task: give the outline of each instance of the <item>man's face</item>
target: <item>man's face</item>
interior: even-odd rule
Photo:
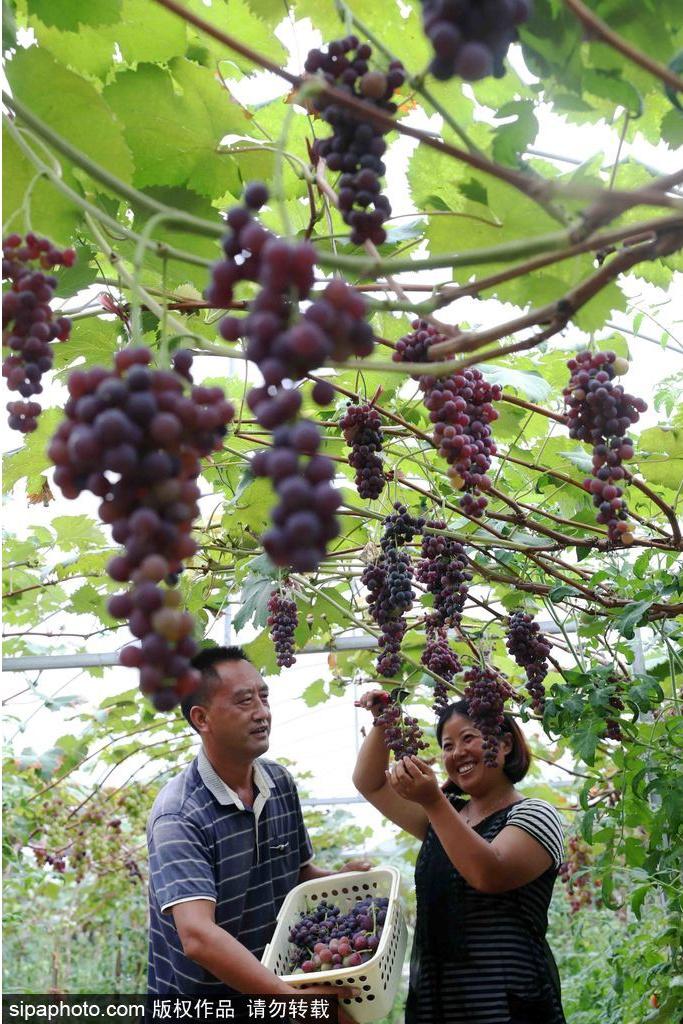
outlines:
[[[271,723],[271,713],[268,702],[268,688],[257,670],[246,660],[220,662],[212,667],[221,681],[216,684],[209,703],[206,707],[198,706],[193,711],[195,722],[203,739],[217,754],[241,760],[252,760],[261,755],[268,749]]]

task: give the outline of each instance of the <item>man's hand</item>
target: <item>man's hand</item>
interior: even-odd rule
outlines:
[[[387,781],[395,793],[404,798],[420,805],[425,809],[444,798],[435,774],[425,762],[416,756],[411,756],[395,762],[391,769],[386,772]]]
[[[373,866],[371,862],[362,858],[357,858],[346,861],[336,873],[341,873],[355,871],[369,871]]]

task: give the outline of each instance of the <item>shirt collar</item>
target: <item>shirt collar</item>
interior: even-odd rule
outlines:
[[[198,771],[203,782],[212,794],[221,805],[226,806],[233,804],[240,810],[244,810],[244,804],[237,794],[221,779],[211,764],[202,746],[199,751],[197,761]],[[268,797],[273,782],[264,764],[257,760],[253,764],[254,772],[254,782],[259,795],[255,798],[261,807]]]

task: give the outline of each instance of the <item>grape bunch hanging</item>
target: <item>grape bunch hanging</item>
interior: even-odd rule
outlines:
[[[481,517],[488,503],[482,492],[490,490],[491,482],[487,474],[493,457],[497,451],[490,424],[499,417],[492,403],[501,399],[500,385],[490,384],[478,369],[472,368],[446,377],[438,377],[428,374],[419,376],[419,385],[424,394],[424,402],[434,426],[433,441],[439,452],[449,465],[448,475],[455,489],[465,492],[460,500],[460,506],[465,514],[476,518]],[[435,343],[444,339],[434,328],[423,321],[413,323],[414,330],[398,342],[393,357],[396,362],[422,362],[429,360],[429,349]]]
[[[2,280],[10,282],[10,288],[3,293],[3,348],[5,352],[2,371],[10,391],[18,392],[25,401],[11,401],[7,405],[9,427],[22,433],[30,433],[36,429],[41,406],[37,401],[25,400],[42,392],[41,378],[52,368],[54,356],[53,342],[68,340],[72,322],[66,317],[54,317],[50,305],[57,283],[57,277],[45,272],[57,266],[70,267],[74,265],[76,255],[73,249],[60,250],[47,239],[29,232],[23,240],[19,234],[12,234],[3,239]]]
[[[260,370],[264,384],[250,388],[246,402],[260,425],[273,433],[273,447],[253,458],[253,474],[269,477],[279,499],[270,529],[262,538],[265,550],[276,565],[306,572],[315,570],[326,553],[326,544],[338,534],[340,528],[334,514],[341,500],[331,482],[335,476],[333,462],[319,452],[321,434],[314,422],[297,421],[303,399],[298,382],[328,359],[338,361],[370,355],[374,346],[373,331],[365,319],[366,304],[359,292],[335,278],[319,293],[312,295],[316,252],[309,242],[290,243],[273,235],[253,217],[268,201],[268,189],[257,181],[246,188],[243,205],[232,208],[227,215],[228,232],[223,241],[225,259],[215,264],[205,297],[218,308],[230,308],[237,284],[248,280],[258,286],[246,317],[224,316],[218,330],[225,340],[246,339],[246,355]],[[330,383],[320,379],[311,390],[314,402],[326,406],[335,395]],[[302,313],[299,305],[308,303]]]
[[[551,649],[551,644],[540,631],[540,626],[531,615],[518,610],[510,616],[506,637],[506,645],[509,652],[519,666],[525,669],[527,680],[527,688],[531,696],[533,709],[539,714],[543,714],[545,703],[545,692],[543,681],[549,669],[547,656]]]
[[[504,723],[504,702],[511,694],[511,689],[495,670],[487,666],[474,666],[464,674],[465,687],[464,698],[468,704],[469,714],[473,722],[482,735],[483,739],[482,747],[484,764],[490,766],[496,766],[499,743]]]
[[[627,435],[628,428],[637,421],[648,406],[644,401],[625,392],[623,386],[613,383],[614,376],[629,369],[627,361],[612,352],[596,352],[582,351],[566,363],[572,375],[564,393],[570,437],[593,445],[592,478],[584,480],[584,487],[592,495],[593,503],[598,510],[597,521],[607,526],[609,541],[614,544],[629,546],[635,542],[622,489],[627,474],[622,463],[632,458],[634,453],[633,442]]]
[[[416,718],[405,713],[400,703],[392,699],[389,693],[384,691],[378,696],[383,704],[383,708],[375,718],[374,725],[384,729],[384,741],[386,746],[394,755],[395,760],[400,760],[404,757],[419,756],[420,752],[428,747],[418,722]]]
[[[365,567],[361,579],[369,592],[368,609],[371,617],[381,630],[377,668],[380,675],[387,677],[395,675],[401,665],[400,648],[408,626],[404,614],[411,608],[415,596],[412,587],[413,567],[409,553],[402,549],[422,528],[425,520],[414,518],[402,503],[395,503],[394,512],[385,518],[383,534],[380,542],[381,553],[377,559]]]
[[[351,467],[355,469],[355,482],[360,497],[367,500],[374,500],[382,493],[386,482],[381,455],[383,442],[380,417],[376,409],[369,403],[359,405],[350,402],[344,416],[339,423],[347,445],[352,449],[348,460]]]
[[[426,585],[428,592],[433,595],[433,621],[438,628],[459,626],[472,575],[468,568],[468,561],[465,549],[461,543],[441,533],[425,532],[422,539],[421,558],[416,567],[416,579]],[[438,520],[429,522],[425,525],[432,530],[446,530],[446,522]]]
[[[532,0],[422,0],[424,30],[434,50],[434,54],[429,69],[436,79],[445,80],[458,76],[466,81],[476,81],[491,75],[500,79],[505,73],[505,59],[510,45],[518,39],[517,27],[528,20],[532,9]]]
[[[448,642],[447,631],[444,627],[439,626],[439,616],[430,616],[427,625],[427,637],[425,647],[421,656],[421,662],[430,671],[442,678],[434,682],[433,700],[432,705],[434,712],[438,715],[449,705],[449,692],[448,685],[456,675],[463,671],[462,666],[456,652],[452,650]]]
[[[275,648],[277,665],[281,667],[291,667],[296,661],[294,653],[294,636],[298,623],[298,613],[295,601],[279,591],[273,591],[268,602],[268,613],[267,624],[269,628],[271,639]]]
[[[125,647],[119,656],[121,665],[139,669],[141,691],[150,697],[157,710],[169,710],[195,689],[200,677],[189,663],[198,648],[192,636],[194,620],[181,606],[181,595],[176,586],[184,561],[198,550],[190,531],[199,513],[200,490],[197,484],[202,458],[220,449],[234,410],[219,387],[191,386],[191,355],[182,350],[175,355],[174,370],[151,369],[151,352],[147,348],[124,349],[116,354],[113,370],[101,367],[70,373],[64,421],[59,425],[47,451],[55,466],[54,481],[66,499],[74,499],[87,490],[100,499],[99,518],[111,527],[114,541],[124,546],[124,553],[113,558],[106,569],[115,582],[132,584],[129,589],[111,597],[107,606],[112,617],[128,620],[130,630],[142,643]]]
[[[341,172],[337,183],[339,208],[345,222],[351,229],[351,243],[362,244],[368,239],[378,246],[386,241],[386,232],[382,224],[392,214],[389,200],[381,192],[380,178],[387,172],[382,158],[387,148],[383,137],[388,129],[373,124],[372,120],[319,93],[312,101],[312,106],[333,129],[331,137],[316,140],[312,147],[313,160],[324,159],[330,171]],[[398,108],[391,98],[406,80],[401,61],[391,61],[387,73],[370,69],[371,47],[353,35],[330,43],[325,51],[314,49],[310,51],[305,63],[305,70],[310,74],[319,73],[328,84],[392,116]]]

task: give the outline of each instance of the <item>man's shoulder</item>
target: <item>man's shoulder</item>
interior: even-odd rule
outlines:
[[[150,823],[164,815],[174,815],[193,816],[206,801],[206,791],[196,766],[196,758],[163,786],[157,795],[150,813]]]
[[[268,779],[271,783],[278,791],[291,793],[296,791],[296,784],[294,778],[285,766],[276,761],[261,757],[254,762],[261,768]]]

